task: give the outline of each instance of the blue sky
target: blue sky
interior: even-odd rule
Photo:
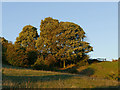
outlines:
[[[26,25],[32,25],[38,28],[38,34],[40,34],[40,24],[41,20],[47,17],[51,17],[60,21],[69,22],[73,22],[79,25],[83,28],[86,33],[88,43],[89,41],[92,47],[93,46],[94,51],[88,54],[93,58],[100,57],[107,58],[107,60],[115,59],[118,58],[118,3],[116,2],[74,2],[76,3],[70,2],[33,2],[17,2],[19,3],[11,2],[3,2],[2,5],[2,36],[3,36],[8,40],[14,42],[19,35],[19,34],[22,30],[22,28]]]

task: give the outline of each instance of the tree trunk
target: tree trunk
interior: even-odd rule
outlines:
[[[65,59],[63,62],[63,68],[65,68]]]
[[[60,67],[62,67],[62,62],[60,60]]]

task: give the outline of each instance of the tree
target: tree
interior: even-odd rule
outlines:
[[[37,28],[34,27],[30,25],[25,25],[27,26],[23,27],[23,30],[19,33],[19,37],[16,38],[15,44],[12,44],[12,43],[8,45],[7,44],[6,57],[7,61],[11,64],[17,66],[28,66],[34,64],[35,60],[36,62],[37,56],[37,50],[35,49],[35,45],[37,37],[38,37]]]
[[[23,30],[19,33],[19,37],[16,38],[16,40],[15,44],[26,47],[29,45],[35,46],[35,41],[37,38],[38,37],[37,28],[34,27],[30,25],[26,25],[24,28],[23,26]]]
[[[10,43],[7,45],[7,49],[5,55],[7,62],[12,65],[16,66],[27,67],[33,65],[36,61],[37,57],[37,53],[38,54],[36,49],[32,46],[31,45],[27,47],[22,47],[24,46],[17,45]]]
[[[0,42],[2,46],[2,63],[7,64],[8,64],[6,60],[6,56],[5,56],[7,49],[7,45],[9,44],[8,39],[7,41],[4,37],[0,37],[0,41],[2,42]],[[0,49],[1,49],[1,48],[0,47]]]
[[[54,65],[56,62],[55,56],[54,58],[51,54],[48,54],[44,61],[45,61],[45,65],[49,67],[54,67]]]
[[[22,67],[27,66],[28,66],[29,61],[28,61],[26,53],[25,54],[26,49],[24,47],[17,45],[15,45],[11,43],[11,44],[8,45],[6,53],[6,58],[8,62],[12,65],[17,66],[24,66]]]
[[[38,52],[37,49],[33,48],[35,47],[30,45],[27,47],[26,46],[26,51],[25,52],[27,56],[28,64],[29,65],[33,65],[36,61],[38,56]]]
[[[45,18],[44,22],[42,19],[41,22],[40,29],[41,33],[40,31],[40,36],[36,42],[36,45],[38,49],[39,50],[44,53],[54,53],[52,52],[55,45],[55,43],[51,43],[55,41],[54,39],[56,39],[55,35],[55,31],[54,33],[55,29],[57,29],[59,25],[59,24],[58,20],[50,18],[50,17],[46,18]]]
[[[93,49],[88,42],[87,42],[83,39],[86,37],[85,34],[84,30],[78,25],[74,23],[70,22],[59,22],[58,20],[50,18],[51,17],[46,18],[44,18],[46,19],[41,21],[40,29],[41,33],[40,31],[40,36],[37,41],[36,44],[38,50],[42,52],[40,53],[50,53],[55,57],[62,62],[63,62],[63,67],[65,67],[66,63],[65,64],[66,60],[75,60],[75,58],[81,58],[80,61],[82,58],[84,56],[88,54],[86,53],[88,53],[93,50]]]

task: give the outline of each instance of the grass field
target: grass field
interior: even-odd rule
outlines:
[[[77,72],[81,72],[79,73],[85,75],[92,77],[106,78],[109,79],[116,79],[117,81],[118,77],[117,79],[118,75],[118,62],[100,62],[102,63],[98,63],[92,64],[88,66],[81,67],[77,69],[79,71]]]
[[[5,88],[113,88],[111,87],[117,88],[118,86],[118,81],[115,79],[113,78],[117,77],[118,71],[118,67],[117,62],[102,62],[100,63],[94,64],[87,66],[75,68],[76,69],[78,74],[63,73],[59,72],[49,71],[35,70],[23,68],[20,68],[7,65],[3,65],[2,72],[2,87]],[[71,69],[72,71],[72,68]],[[111,75],[113,76],[110,76]]]

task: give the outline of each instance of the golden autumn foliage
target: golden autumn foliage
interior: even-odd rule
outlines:
[[[60,60],[64,62],[64,65],[63,65],[65,68],[65,62],[66,60],[70,60],[80,57],[78,58],[82,57],[81,58],[85,55],[93,50],[93,49],[88,42],[84,41],[85,36],[86,38],[84,30],[78,25],[74,23],[70,22],[60,22],[57,20],[50,17],[48,17],[41,21],[40,29],[41,33],[40,31],[40,36],[36,42],[37,49],[42,53],[51,53],[55,58]]]
[[[8,45],[7,50],[5,56],[6,54],[6,59],[9,63],[10,64],[16,66],[28,67],[29,66],[33,64],[34,64],[35,60],[36,61],[38,53],[37,53],[36,49],[30,46],[31,47],[25,47],[27,48],[17,45],[15,45],[11,43],[11,44]]]
[[[25,52],[26,51],[24,47],[18,46],[12,45],[14,44],[9,44],[7,48],[6,54],[6,58],[8,62],[12,65],[17,66],[27,66],[29,61],[27,60],[27,56]]]
[[[6,55],[5,55],[7,50],[7,46],[11,43],[7,42],[9,41],[7,40],[3,37],[0,37],[0,42],[2,46],[2,63],[7,64],[8,64],[7,60],[6,59]]]
[[[15,44],[10,43],[8,44],[7,43],[9,42],[3,39],[2,40],[4,41],[4,45],[7,49],[4,50],[6,54],[4,54],[8,62],[13,65],[20,66],[29,66],[31,65],[39,67],[39,66],[43,67],[49,67],[60,64],[59,65],[61,68],[61,66],[65,68],[66,65],[68,64],[72,64],[82,63],[86,62],[89,58],[87,54],[88,53],[92,51],[93,51],[93,47],[87,42],[85,40],[86,35],[85,34],[84,30],[78,25],[74,23],[70,22],[60,22],[56,19],[50,18],[52,17],[48,17],[43,20],[41,20],[40,31],[40,37],[39,37],[37,32],[37,28],[34,27],[30,25],[26,25],[19,34],[19,37],[16,38]],[[6,43],[7,45],[5,45]],[[38,57],[39,56],[41,57]]]
[[[35,46],[35,41],[37,38],[38,37],[37,28],[34,27],[30,25],[26,25],[24,28],[23,26],[23,30],[19,33],[19,37],[16,38],[15,44],[17,44],[21,46],[27,47],[29,45]]]
[[[51,54],[47,54],[49,55],[45,58],[45,66],[46,64],[49,68],[49,66],[54,66],[54,65],[56,62],[55,56],[54,58]]]

